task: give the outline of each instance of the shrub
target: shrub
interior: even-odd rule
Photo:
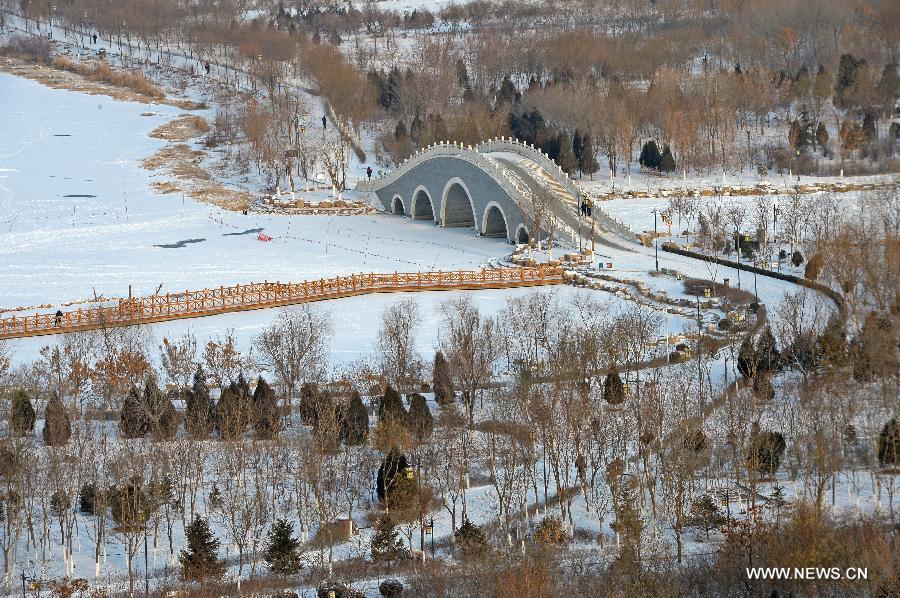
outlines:
[[[12,432],[18,436],[24,436],[33,433],[36,419],[36,414],[30,398],[28,396],[24,390],[18,390],[13,393],[11,404],[11,409],[9,417],[9,425]]]
[[[879,436],[877,444],[879,463],[883,466],[895,466],[900,464],[900,424],[895,417],[885,424]]]
[[[351,396],[348,404],[341,420],[341,428],[342,440],[348,444],[352,445],[356,445],[364,443],[368,437],[369,429],[369,421],[368,412],[358,392],[354,391]]]
[[[302,565],[300,558],[300,542],[293,537],[294,528],[292,524],[280,518],[273,524],[269,534],[268,543],[263,554],[263,558],[273,573],[283,576],[291,575],[300,571]]]
[[[433,417],[429,409],[424,396],[417,393],[415,393],[409,396],[410,400],[410,407],[407,419],[408,428],[412,435],[420,441],[423,441],[432,434],[433,426]]]
[[[561,520],[555,517],[545,517],[538,525],[534,533],[534,540],[538,543],[546,546],[564,544],[567,540],[567,536],[563,528]]]
[[[398,598],[403,595],[404,586],[401,581],[394,579],[386,579],[379,586],[379,594],[385,598]]]
[[[389,515],[385,514],[377,521],[371,541],[371,553],[373,561],[395,561],[404,553],[404,546],[398,531],[395,528],[395,523]]]
[[[780,460],[786,447],[785,439],[781,433],[772,431],[768,431],[755,435],[751,440],[747,458],[749,467],[754,470],[763,475],[769,475],[773,474],[777,471],[780,464]]]
[[[45,421],[42,433],[45,444],[49,446],[64,446],[68,441],[71,435],[71,421],[63,403],[58,394],[54,392],[47,404],[45,411]]]
[[[472,523],[468,518],[464,518],[463,523],[454,533],[455,544],[460,547],[464,554],[469,555],[481,552],[486,546],[486,539],[484,533],[480,527]]]
[[[187,581],[199,581],[202,589],[205,585],[206,579],[211,578],[217,579],[223,575],[226,567],[225,562],[219,559],[218,554],[219,540],[215,538],[207,521],[198,515],[185,530],[187,545],[179,554],[179,559],[182,569],[182,577]]]
[[[808,260],[805,267],[804,276],[806,278],[813,281],[817,280],[821,273],[824,263],[824,259],[822,255],[818,253],[816,253]]]
[[[264,379],[260,376],[253,394],[253,425],[256,436],[263,439],[270,439],[276,437],[280,430],[280,417],[274,391]]]
[[[617,369],[613,368],[604,380],[603,389],[603,399],[612,405],[617,405],[623,403],[625,399],[624,385]]]

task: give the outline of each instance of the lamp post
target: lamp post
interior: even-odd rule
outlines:
[[[427,524],[425,528],[425,533],[430,535],[431,547],[432,558],[434,558],[435,553],[434,542],[434,520],[432,516]]]
[[[654,238],[653,240],[655,252],[655,270],[659,272],[658,249],[658,240],[657,223],[657,219],[658,209],[654,207],[653,211],[654,217]]]

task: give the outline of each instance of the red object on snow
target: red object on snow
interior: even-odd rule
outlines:
[[[260,232],[259,234],[258,232],[258,240],[264,242],[268,242],[272,240],[272,237],[269,236],[264,234],[265,233]]]

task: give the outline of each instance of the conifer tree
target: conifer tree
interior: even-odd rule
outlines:
[[[219,579],[225,572],[225,564],[218,556],[219,540],[215,538],[206,519],[197,515],[185,530],[187,546],[179,553],[179,559],[182,569],[182,578],[187,581],[196,581],[200,583],[201,589],[205,589],[206,579]]]
[[[561,133],[558,138],[559,152],[557,162],[563,171],[570,176],[574,176],[579,167],[573,149],[571,138],[565,133]]]
[[[150,422],[144,402],[136,387],[132,387],[124,401],[120,415],[120,429],[124,437],[130,439],[145,437],[150,428]]]
[[[154,439],[158,441],[172,440],[177,433],[179,421],[178,414],[170,398],[162,393],[154,379],[150,378],[145,385],[142,399],[148,423],[148,429]]]
[[[25,436],[33,433],[36,419],[36,414],[30,398],[25,391],[20,389],[14,392],[12,398],[9,419],[9,425],[12,432],[18,436]]]
[[[404,546],[399,534],[395,527],[395,523],[389,515],[385,514],[377,521],[371,542],[371,554],[374,561],[384,561],[391,562],[400,557],[404,550]]]
[[[453,402],[455,398],[454,387],[449,365],[441,351],[437,351],[434,358],[433,373],[433,386],[435,401],[440,405],[444,406]]]
[[[376,486],[376,490],[379,500],[384,501],[394,485],[398,476],[404,476],[408,466],[407,457],[394,448],[389,451],[382,462],[377,473]]]
[[[279,518],[273,525],[269,533],[268,542],[263,554],[263,559],[274,574],[282,576],[286,576],[298,573],[302,566],[300,558],[300,542],[293,536],[294,530],[293,524]]]
[[[425,397],[417,392],[409,396],[410,402],[410,408],[407,418],[408,428],[412,435],[421,442],[431,435],[433,428],[433,417],[428,407]]]
[[[318,403],[320,400],[320,392],[316,384],[307,382],[302,385],[300,391],[300,400],[298,408],[301,420],[304,424],[311,425],[315,425],[318,415]]]
[[[263,439],[272,439],[279,433],[280,427],[280,419],[277,402],[274,391],[265,380],[264,378],[260,376],[253,394],[253,410],[254,414],[253,421],[254,431],[257,437]]]
[[[658,170],[660,165],[661,157],[658,147],[655,141],[652,139],[646,142],[642,148],[639,158],[639,165],[648,169]]]
[[[251,419],[252,411],[251,399],[247,387],[239,381],[231,384],[223,390],[217,405],[218,416],[217,421],[220,437],[224,440],[231,440],[239,438],[243,435]]]
[[[573,151],[575,158],[576,162],[579,166],[579,171],[582,158],[584,146],[584,139],[580,129],[576,129],[572,139],[572,143]]]
[[[660,159],[659,170],[666,173],[673,172],[676,168],[676,164],[670,148],[668,144],[666,144]]]
[[[582,138],[582,152],[579,165],[582,172],[588,175],[593,181],[593,175],[599,170],[599,166],[596,155],[591,134],[589,130]]]
[[[608,374],[604,381],[603,388],[603,396],[604,400],[613,405],[621,404],[625,399],[624,385],[618,370],[614,367]]]
[[[474,524],[465,516],[461,525],[454,533],[455,544],[461,548],[464,554],[469,555],[475,554],[481,552],[486,545],[486,539],[483,530],[478,526]]]
[[[199,365],[194,375],[192,386],[187,395],[185,418],[185,425],[188,435],[196,439],[207,439],[215,426],[215,407],[210,397],[206,376],[204,371]]]
[[[54,392],[52,395],[45,408],[45,420],[42,435],[46,445],[55,447],[64,446],[68,441],[71,436],[71,423],[69,415],[58,393]]]
[[[384,394],[379,402],[378,409],[378,417],[379,421],[383,421],[392,420],[402,425],[406,424],[407,414],[400,395],[392,386],[387,385]]]
[[[895,466],[900,464],[900,424],[895,417],[885,424],[879,435],[877,446],[879,463],[883,466]]]
[[[755,434],[751,439],[747,458],[749,467],[754,470],[763,475],[769,475],[773,474],[777,471],[780,464],[780,460],[786,447],[785,439],[781,433],[772,431]]]
[[[341,421],[342,429],[342,440],[350,445],[358,445],[364,443],[368,437],[369,427],[369,421],[368,412],[358,392],[354,391],[351,396],[345,413]]]

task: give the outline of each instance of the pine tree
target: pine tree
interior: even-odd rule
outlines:
[[[428,407],[425,397],[417,392],[409,396],[410,402],[410,408],[407,418],[408,428],[412,435],[421,442],[431,435],[433,428],[433,417]]]
[[[451,404],[455,398],[454,387],[449,365],[441,351],[437,351],[434,358],[433,373],[433,387],[435,400],[439,405],[444,406]]]
[[[406,457],[396,449],[391,449],[385,457],[380,466],[377,474],[376,485],[376,491],[379,500],[384,501],[387,496],[389,491],[392,491],[398,476],[405,476],[408,467],[408,462]]]
[[[721,511],[713,496],[709,494],[705,494],[692,504],[689,517],[689,526],[705,531],[707,540],[709,539],[709,532],[720,527],[726,523],[726,518]]]
[[[369,419],[368,412],[358,392],[354,391],[351,396],[348,405],[341,421],[342,427],[342,440],[350,445],[357,445],[362,444],[367,440],[369,429]]]
[[[269,534],[267,545],[263,553],[263,559],[274,574],[282,576],[286,576],[298,573],[302,566],[300,555],[300,542],[293,537],[294,525],[280,518],[273,524]]]
[[[409,133],[410,136],[415,143],[421,146],[423,143],[425,135],[425,127],[417,108],[410,126]]]
[[[622,403],[625,399],[624,385],[618,370],[614,367],[608,374],[604,381],[603,388],[603,399],[612,405],[617,405]]]
[[[646,142],[642,148],[639,158],[639,165],[647,169],[658,170],[660,165],[661,157],[658,147],[655,141],[652,139]]]
[[[194,375],[192,386],[187,395],[185,418],[185,425],[188,435],[196,439],[203,439],[208,438],[214,427],[215,421],[215,408],[210,396],[205,373],[199,365]]]
[[[583,173],[588,175],[593,181],[593,176],[599,169],[599,165],[596,158],[596,153],[593,144],[593,139],[589,130],[582,138],[583,147],[580,162],[580,169]]]
[[[574,176],[578,168],[578,163],[574,154],[571,139],[566,133],[561,133],[558,137],[558,141],[559,153],[557,162],[562,170],[569,176]]]
[[[760,434],[755,434],[751,440],[750,447],[747,458],[749,467],[763,475],[769,475],[773,474],[777,471],[780,464],[780,460],[786,447],[786,443],[782,434],[778,432],[771,431],[767,431]]]
[[[215,538],[206,519],[197,515],[185,530],[187,546],[179,553],[179,559],[182,569],[182,576],[185,581],[198,581],[204,590],[207,579],[218,579],[224,574],[226,567],[225,563],[218,557],[219,540]]]
[[[395,523],[389,515],[385,514],[377,521],[371,541],[371,554],[374,561],[384,561],[391,562],[397,560],[402,554],[404,550],[404,546],[399,534],[395,527]]]
[[[320,400],[320,392],[318,386],[314,383],[307,382],[302,385],[300,391],[300,400],[298,408],[301,420],[304,424],[311,425],[315,425],[318,417],[318,404]]]
[[[497,108],[507,106],[511,106],[519,102],[521,98],[521,93],[518,91],[508,75],[503,80],[497,95]]]
[[[17,390],[13,393],[11,404],[9,419],[9,426],[12,432],[18,436],[25,436],[33,433],[36,419],[36,414],[30,398],[28,396],[24,390]]]
[[[795,250],[791,258],[791,262],[794,267],[799,267],[803,263],[804,259],[802,254],[799,250]]]
[[[460,547],[464,554],[469,555],[481,552],[486,545],[486,539],[484,533],[480,527],[474,524],[465,516],[461,525],[454,533],[455,544]]]
[[[828,149],[829,135],[824,122],[819,122],[817,126],[814,139],[819,148],[822,150],[823,155],[828,156]]]
[[[900,464],[900,424],[895,417],[886,423],[879,435],[877,446],[879,463],[883,466],[895,466]]]
[[[161,392],[154,379],[150,378],[145,385],[142,400],[148,423],[148,429],[154,439],[158,441],[172,440],[176,436],[179,422],[178,414],[170,398]]]
[[[675,171],[676,165],[672,152],[668,144],[665,144],[659,165],[659,171],[667,173]]]
[[[45,421],[42,433],[43,438],[46,445],[55,447],[64,446],[68,441],[71,436],[71,421],[68,413],[63,403],[58,394],[55,391],[52,395],[45,408]]]
[[[572,143],[573,151],[575,158],[576,162],[579,166],[579,171],[582,159],[584,147],[584,139],[580,129],[576,129],[572,139]]]
[[[132,387],[124,401],[120,415],[120,430],[125,438],[131,439],[144,437],[150,429],[150,422],[143,399],[136,388]]]
[[[224,440],[232,440],[240,438],[244,433],[252,417],[252,401],[246,386],[241,383],[242,378],[237,383],[233,383],[223,390],[217,405],[218,416],[217,421],[220,437]]]
[[[253,421],[254,431],[257,437],[263,439],[272,439],[279,433],[280,427],[280,417],[277,402],[274,391],[265,380],[264,378],[260,376],[253,394],[253,408],[254,414]]]
[[[387,385],[384,394],[379,402],[378,409],[378,417],[379,421],[383,421],[392,420],[402,425],[406,423],[407,414],[400,395],[392,386]]]

